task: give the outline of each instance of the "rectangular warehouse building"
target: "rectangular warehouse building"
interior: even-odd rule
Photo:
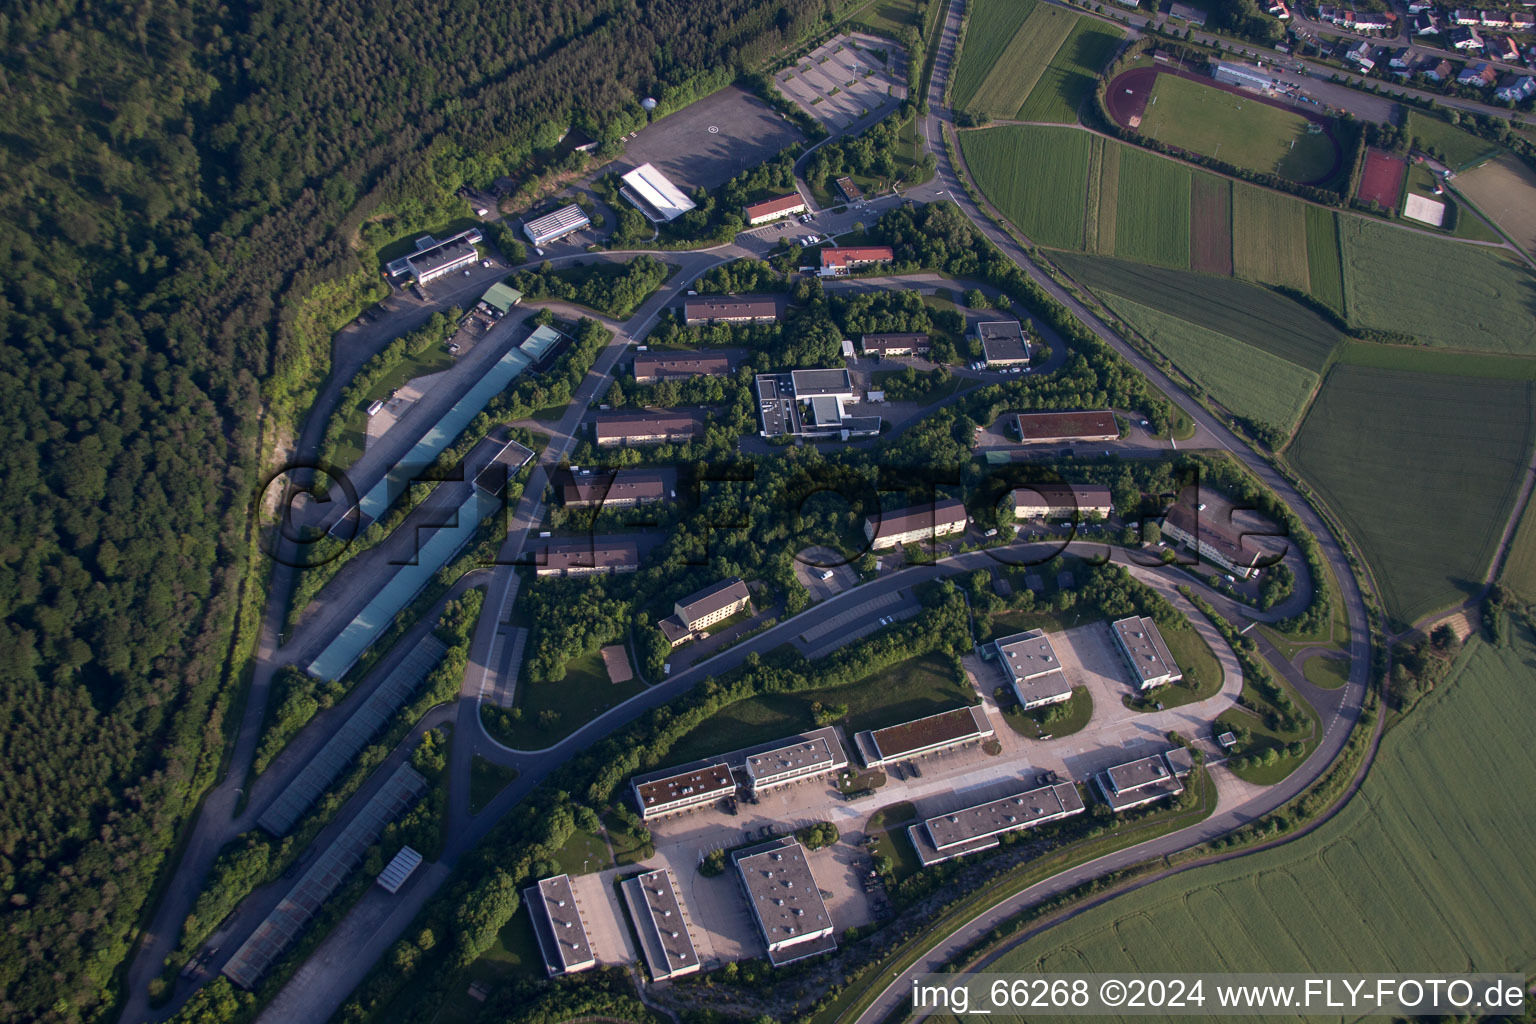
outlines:
[[[654,981],[666,980],[699,972],[701,965],[671,872],[665,867],[623,881],[622,887],[647,965]]]
[[[826,728],[793,741],[746,757],[745,767],[751,789],[755,793],[794,782],[817,777],[848,767],[848,760],[834,729]]]
[[[1120,431],[1112,411],[1093,411],[1021,413],[1016,415],[1016,426],[1024,443],[1058,443],[1084,441],[1111,441],[1120,439]]]
[[[1086,807],[1074,783],[1067,782],[1022,791],[949,813],[938,815],[908,827],[908,834],[924,866],[998,846],[1004,834],[1060,820],[1083,812]]]
[[[802,846],[795,840],[787,838],[769,844],[738,851],[733,856],[748,903],[765,942],[770,963],[777,966],[837,949],[832,922]]]
[[[645,163],[622,176],[623,185],[620,190],[622,195],[650,220],[657,223],[669,222],[695,208],[696,204],[674,185],[650,163]]]
[[[542,881],[526,889],[524,894],[547,971],[551,977],[583,971],[595,966],[596,962],[568,875],[562,874]]]
[[[791,195],[768,200],[747,206],[744,211],[749,225],[754,226],[770,222],[785,216],[807,212],[808,207],[803,197],[797,192]]]
[[[686,297],[683,304],[684,322],[688,327],[719,323],[774,323],[779,319],[780,301],[777,297],[769,295],[705,295]]]
[[[964,504],[956,499],[948,498],[929,505],[918,506],[865,519],[865,534],[873,548],[880,549],[900,546],[904,544],[963,532],[968,521]]]
[[[604,473],[572,478],[561,486],[562,501],[565,507],[574,508],[602,507],[607,508],[624,508],[659,502],[667,495],[664,481],[659,472],[620,470],[612,473]]]
[[[847,276],[852,273],[883,263],[890,263],[894,258],[893,248],[886,246],[870,246],[863,247],[824,248],[820,250],[821,267],[819,276],[826,277]]]
[[[1012,495],[1015,517],[1020,519],[1041,518],[1073,518],[1093,513],[1107,518],[1113,511],[1109,488],[1104,485],[1055,483],[1037,483],[1014,489]]]
[[[536,551],[534,557],[535,571],[537,576],[576,576],[633,572],[639,568],[638,545],[633,541],[622,541],[587,538],[572,538],[548,541],[542,561]]]
[[[863,355],[899,356],[926,355],[930,349],[930,339],[927,333],[877,333],[861,335],[860,348]]]
[[[1266,90],[1273,85],[1273,75],[1261,69],[1247,65],[1215,60],[1212,64],[1212,76],[1217,81],[1228,84]]]
[[[728,765],[722,761],[703,767],[631,782],[636,804],[643,820],[648,821],[730,796],[735,792],[736,784]]]
[[[1133,616],[1116,620],[1111,626],[1120,652],[1131,668],[1133,676],[1132,680],[1140,691],[1177,682],[1183,678],[1182,673],[1169,651],[1157,625],[1150,617]]]
[[[869,768],[878,768],[890,763],[992,737],[995,733],[983,708],[979,705],[959,708],[897,725],[856,734],[855,739],[861,757]]]
[[[996,639],[993,644],[1005,678],[1022,708],[1026,710],[1063,702],[1071,698],[1071,684],[1064,673],[1049,636],[1041,630],[1036,629]]]
[[[525,223],[523,229],[526,236],[534,246],[542,246],[590,226],[590,220],[583,210],[575,204],[570,204],[551,213]]]
[[[984,357],[987,367],[1010,367],[1027,365],[1029,361],[1029,346],[1021,323],[1015,320],[982,322],[976,325],[976,335],[983,347]]]
[[[443,241],[438,241],[429,235],[418,239],[416,252],[388,263],[387,269],[390,276],[396,279],[413,278],[418,284],[423,285],[479,261],[479,255],[475,246],[484,239],[479,228],[472,228]]]
[[[738,578],[729,578],[675,602],[673,615],[661,620],[658,625],[673,647],[679,646],[713,624],[724,620],[747,608],[750,603],[750,593],[744,582]]]
[[[635,356],[633,369],[637,383],[650,383],[662,380],[677,380],[700,376],[717,376],[728,374],[732,369],[731,358],[722,354],[664,354],[640,353]]]
[[[1166,754],[1156,754],[1113,767],[1095,776],[1095,783],[1105,802],[1116,812],[1144,805],[1182,792],[1184,787],[1172,762]]]
[[[594,424],[595,443],[599,446],[638,445],[686,441],[702,436],[703,424],[694,413],[672,410],[600,413]]]

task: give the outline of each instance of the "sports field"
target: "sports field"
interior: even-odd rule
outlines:
[[[1099,74],[1124,37],[1119,29],[1091,18],[1079,16],[1070,34],[1057,50],[1017,113],[1018,120],[1077,124],[1081,105],[1093,92]]]
[[[1407,165],[1405,158],[1374,148],[1367,150],[1356,196],[1362,200],[1375,203],[1384,211],[1396,210]]]
[[[1536,353],[1536,330],[1532,330],[1532,310],[1536,297],[1536,277],[1512,261],[1488,249],[1374,223],[1361,217],[1339,218],[1349,322],[1367,328],[1409,334],[1433,346],[1526,354]]]
[[[1042,246],[1077,250],[1082,248],[1091,134],[1079,130],[1033,126],[1006,126],[958,133],[963,155],[981,190],[1029,239]]]
[[[1167,972],[1464,971],[1470,969],[1530,974],[1536,967],[1536,874],[1529,869],[1530,851],[1536,847],[1536,816],[1519,811],[1507,795],[1536,787],[1536,760],[1529,757],[1527,723],[1509,709],[1526,706],[1536,645],[1523,633],[1505,648],[1473,640],[1450,678],[1385,738],[1360,793],[1317,830],[1283,846],[1170,877],[1085,911],[1014,949],[986,968],[1001,973]]]
[[[1116,239],[1116,256],[1176,268],[1187,268],[1189,264],[1191,171],[1187,166],[1140,149],[1128,147],[1121,153],[1118,186]]]
[[[1226,336],[1120,297],[1106,294],[1105,302],[1217,401],[1238,416],[1273,425],[1290,434],[1318,381],[1317,375],[1289,361]]]
[[[1060,254],[1052,257],[1076,280],[1092,291],[1113,293],[1251,345],[1313,371],[1320,371],[1343,335],[1318,313],[1270,290],[1237,280],[1076,254]]]
[[[1309,290],[1312,297],[1343,317],[1345,311],[1345,299],[1336,214],[1329,209],[1310,205],[1305,206],[1305,219]]]
[[[1196,170],[1192,176],[1191,213],[1191,269],[1229,277],[1234,272],[1232,183],[1228,179]]]
[[[993,65],[967,108],[998,118],[1013,119],[1057,51],[1072,32],[1078,16],[1063,9],[1027,0],[1026,5],[1032,7],[1028,16]]]
[[[1306,231],[1305,204],[1287,195],[1237,182],[1233,188],[1233,232],[1235,273],[1240,277],[1269,284],[1282,285],[1305,293],[1311,288]]]
[[[962,47],[951,88],[950,98],[954,109],[969,109],[986,79],[1003,55],[1035,5],[1034,0],[978,0],[970,6]]]
[[[1168,73],[1158,75],[1139,129],[1142,134],[1185,150],[1210,156],[1240,167],[1281,176],[1302,183],[1324,180],[1333,174],[1337,159],[1337,146],[1326,133],[1308,134],[1310,122],[1299,114],[1260,102],[1253,98]]]
[[[1341,518],[1375,574],[1388,615],[1403,626],[1478,591],[1523,479],[1536,429],[1531,382],[1428,374],[1338,364],[1332,369],[1288,453],[1289,460]]]
[[[1453,187],[1463,194],[1527,253],[1536,254],[1536,174],[1514,155],[1504,155],[1456,177]],[[1464,216],[1471,220],[1470,213]]]

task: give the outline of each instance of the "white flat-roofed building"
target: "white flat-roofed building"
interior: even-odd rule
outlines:
[[[671,871],[665,867],[625,880],[621,885],[639,936],[641,948],[653,980],[657,982],[698,972],[701,966]]]
[[[1261,69],[1247,65],[1221,61],[1212,64],[1212,77],[1219,82],[1263,90],[1269,88],[1273,81],[1273,75]]]
[[[1075,784],[1067,782],[1020,791],[980,804],[929,818],[923,822],[908,827],[908,833],[924,866],[998,846],[1004,834],[1060,820],[1084,812],[1085,806]]]
[[[1020,519],[1086,516],[1092,512],[1106,519],[1113,511],[1110,489],[1104,485],[1055,483],[1036,483],[1013,489],[1014,516]]]
[[[418,239],[416,252],[388,263],[387,272],[395,279],[413,278],[420,286],[480,261],[475,246],[483,240],[482,232],[477,228],[472,228],[440,242],[429,235]]]
[[[695,208],[696,204],[674,185],[650,163],[645,163],[622,176],[623,186],[620,192],[649,219],[659,223],[668,222]]]
[[[1183,678],[1181,670],[1174,660],[1156,624],[1150,617],[1132,616],[1114,621],[1112,630],[1121,653],[1131,668],[1133,675],[1133,682],[1140,691],[1177,682]]]
[[[996,639],[994,645],[1004,675],[1022,707],[1026,710],[1068,701],[1072,694],[1072,687],[1064,672],[1048,635],[1041,630],[1036,629]]]
[[[423,861],[421,853],[406,845],[400,849],[377,877],[376,881],[379,886],[391,894],[396,894]]]
[[[968,517],[963,503],[957,499],[943,499],[933,504],[916,506],[867,518],[865,524],[865,535],[875,549],[895,547],[905,544],[963,532],[968,522]]]
[[[688,770],[632,782],[632,788],[642,819],[648,821],[720,799],[734,794],[736,785],[729,766],[723,760],[701,768]]]
[[[992,737],[995,733],[983,708],[979,705],[958,708],[897,725],[856,734],[855,741],[861,757],[869,768],[877,768],[886,764]]]
[[[568,876],[564,874],[542,880],[524,891],[548,973],[553,976],[578,972],[594,967],[596,962]]]
[[[551,213],[525,223],[523,229],[527,238],[536,246],[541,246],[590,226],[590,220],[577,204],[570,204]]]
[[[747,756],[745,760],[746,773],[753,792],[760,792],[778,786],[823,775],[847,767],[848,759],[832,730],[823,730],[814,736],[798,738],[787,744]]]
[[[1095,776],[1095,783],[1105,802],[1116,812],[1144,805],[1182,792],[1184,788],[1174,764],[1166,754],[1160,753],[1115,766]]]
[[[791,838],[735,852],[733,859],[755,920],[764,939],[770,961],[775,967],[837,948],[832,923],[802,846]]]

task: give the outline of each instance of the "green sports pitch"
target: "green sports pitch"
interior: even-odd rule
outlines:
[[[1312,184],[1332,176],[1338,159],[1336,143],[1326,132],[1317,132],[1312,123],[1299,114],[1263,103],[1254,98],[1167,73],[1158,75],[1138,131],[1162,142],[1259,172],[1278,174],[1292,181]]]

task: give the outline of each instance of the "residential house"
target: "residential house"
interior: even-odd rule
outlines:
[[[1424,12],[1416,15],[1412,27],[1415,36],[1436,35],[1440,34],[1440,23],[1433,13]]]
[[[1419,71],[1426,79],[1438,83],[1446,81],[1452,75],[1452,66],[1449,60],[1428,58],[1419,66]]]
[[[1518,103],[1536,95],[1536,78],[1525,75],[1506,75],[1495,93],[1495,97],[1501,102],[1509,102]]]
[[[1487,28],[1507,28],[1511,25],[1509,17],[1505,12],[1494,10],[1482,10],[1479,15],[1480,26]]]
[[[1476,26],[1481,24],[1481,17],[1478,11],[1464,10],[1458,9],[1452,12],[1451,21],[1458,26]]]
[[[1493,60],[1508,62],[1515,62],[1519,60],[1520,53],[1519,48],[1512,38],[1506,35],[1489,36],[1486,42],[1486,55]]]
[[[1449,35],[1448,39],[1453,48],[1460,51],[1482,50],[1484,44],[1482,37],[1476,28],[1456,27]]]
[[[1490,65],[1484,62],[1477,62],[1468,64],[1457,77],[1457,84],[1485,88],[1493,87],[1497,80],[1497,71]]]

